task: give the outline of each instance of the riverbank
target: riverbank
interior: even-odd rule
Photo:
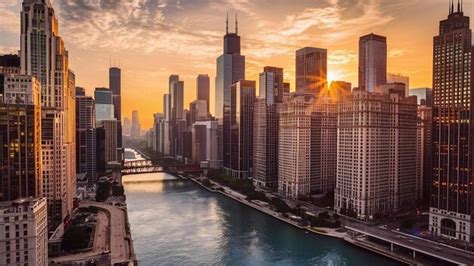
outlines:
[[[399,255],[388,252],[382,248],[375,245],[369,245],[353,239],[345,232],[337,232],[338,229],[321,227],[300,226],[298,223],[267,207],[262,206],[250,201],[246,200],[245,196],[229,188],[210,180],[213,185],[218,187],[218,189],[213,189],[203,185],[197,178],[187,178],[208,191],[215,193],[219,193],[238,202],[250,207],[299,229],[319,235],[339,239],[349,244],[360,248],[394,260],[407,265],[415,265],[416,261]],[[179,178],[183,178],[180,175]]]

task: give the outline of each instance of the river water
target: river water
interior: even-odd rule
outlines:
[[[398,265],[396,262],[347,244],[343,241],[309,233],[286,224],[276,219],[217,193],[211,193],[190,181],[181,180],[164,173],[123,176],[123,181],[127,198],[128,211],[135,251],[140,265],[305,265]]]

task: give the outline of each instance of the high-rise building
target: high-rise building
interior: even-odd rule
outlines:
[[[171,111],[171,109],[170,94],[164,94],[163,99],[163,106],[164,120],[162,124],[160,129],[162,141],[161,153],[164,155],[170,155],[171,145],[170,147],[171,140],[170,133]]]
[[[281,105],[279,120],[278,167],[278,193],[286,197],[295,198],[309,195],[311,191],[311,116],[315,99],[315,94],[297,94]]]
[[[206,101],[207,105],[207,113],[209,113],[210,107],[209,109],[210,103],[210,80],[208,75],[206,74],[199,74],[196,81],[196,85],[197,93],[196,91],[197,99],[198,100],[202,100]]]
[[[237,18],[236,16],[235,27],[235,33],[229,33],[228,28],[228,17],[226,21],[226,34],[224,37],[224,47],[223,54],[217,58],[216,80],[215,89],[215,117],[221,121],[222,121],[222,136],[218,137],[222,139],[222,152],[220,149],[219,154],[223,161],[223,166],[229,169],[231,168],[231,133],[232,131],[231,126],[233,122],[232,117],[232,99],[231,86],[240,80],[245,80],[245,57],[241,53],[241,48],[240,37],[238,34],[238,29]]]
[[[327,50],[325,49],[310,47],[306,47],[296,51],[296,60],[295,64],[296,68],[296,92],[301,93],[309,93],[317,96],[321,93],[324,93],[327,88]]]
[[[96,123],[95,102],[93,98],[89,96],[86,96],[84,88],[76,87],[76,160],[76,168],[78,173],[85,173],[88,181],[89,185],[95,184],[97,175],[96,166]]]
[[[123,134],[127,136],[130,136],[131,132],[131,122],[129,118],[128,117],[124,117],[123,126]]]
[[[0,265],[31,265],[44,266],[48,265],[48,241],[47,200],[44,198],[22,198],[12,201],[4,201],[0,202],[0,236]]]
[[[14,200],[19,198],[36,197],[41,196],[43,187],[41,151],[41,115],[40,86],[39,82],[36,78],[31,76],[7,74],[4,83],[5,90],[1,96],[0,109],[0,141],[1,145],[0,156],[0,201]]]
[[[433,52],[433,166],[429,225],[430,230],[434,235],[459,240],[474,242],[473,174],[474,160],[473,156],[474,146],[473,132],[474,120],[474,104],[473,100],[474,86],[474,48],[472,42],[472,32],[470,28],[470,18],[464,15],[462,8],[458,1],[457,12],[452,5],[447,19],[441,21],[439,25],[439,35],[434,37]]]
[[[163,123],[165,119],[165,117],[163,113],[156,113],[153,115],[154,119],[153,123],[153,127],[152,129],[154,134],[154,138],[152,143],[152,147],[154,151],[162,153],[162,142],[163,140],[161,128]]]
[[[283,101],[284,88],[283,79],[283,68],[265,67],[264,72],[260,73],[259,90],[259,95],[255,105],[254,114],[253,139],[253,175],[256,185],[276,191],[278,187],[278,142],[279,120],[278,112],[279,106]]]
[[[360,37],[359,42],[359,88],[372,92],[376,92],[376,89],[380,86],[387,83],[387,48],[386,37],[371,33],[367,35]]]
[[[425,105],[431,107],[433,104],[433,98],[432,89],[430,88],[413,88],[415,89],[410,89],[409,94],[411,96],[417,96],[418,105]]]
[[[133,110],[132,112],[131,131],[131,137],[134,138],[139,138],[141,135],[141,127],[139,119],[139,114],[137,110]]]
[[[425,105],[418,105],[417,147],[417,161],[416,159],[417,170],[416,181],[417,201],[425,204],[429,203],[430,195],[432,169],[432,107]]]
[[[224,151],[228,151],[224,155],[224,169],[233,176],[239,178],[248,178],[252,176],[253,133],[254,106],[256,98],[256,81],[241,80],[231,86],[230,133],[230,138],[228,142],[224,142]],[[227,116],[226,116],[223,121],[226,122]]]
[[[409,76],[408,76],[401,74],[387,73],[387,79],[386,83],[390,84],[391,83],[401,83],[405,85],[405,95],[407,95],[408,97],[410,89]]]
[[[102,127],[105,131],[105,161],[106,165],[111,163],[115,163],[119,162],[119,160],[117,150],[117,145],[118,145],[116,136],[117,134],[117,122],[116,118],[111,120],[103,120],[101,123],[100,127]]]
[[[179,80],[179,76],[171,75],[170,77],[171,95],[170,93],[171,104],[171,108],[170,131],[169,135],[170,139],[170,155],[172,156],[183,155],[180,152],[180,145],[184,144],[180,140],[185,129],[185,127],[180,127],[180,121],[185,118],[184,113],[184,82]]]
[[[68,54],[63,41],[59,34],[58,21],[50,1],[26,0],[22,3],[21,20],[21,74],[31,75],[37,78],[41,85],[42,123],[42,145],[43,183],[43,192],[48,200],[49,219],[59,222],[67,221],[72,211],[72,200],[75,193],[74,185],[76,172],[75,165],[75,87],[71,86],[74,81],[73,74],[68,68]],[[51,226],[58,223],[50,223]]]
[[[405,97],[397,93],[385,94],[373,93],[360,89],[355,89],[352,94],[343,98],[338,104],[337,155],[337,167],[335,197],[335,209],[338,213],[363,220],[373,220],[389,215],[414,211],[416,180],[417,105],[415,97]]]
[[[284,101],[290,97],[290,84],[291,83],[287,82],[282,83],[284,84],[283,93],[283,97]]]
[[[376,91],[378,93],[385,94],[396,93],[403,96],[408,96],[406,93],[406,86],[404,83],[400,83],[396,82],[394,83],[390,83],[384,84],[378,87]]]
[[[114,117],[113,92],[107,88],[101,88],[103,87],[99,88],[96,88],[94,94],[95,102],[96,120],[96,124],[99,126],[103,120],[111,120],[115,119]]]
[[[121,120],[122,122],[121,109],[121,69],[117,67],[110,67],[109,70],[109,87],[112,92],[113,96],[114,113],[114,117],[117,122],[117,144],[119,160],[120,162],[123,153],[122,148],[122,125]]]
[[[311,155],[310,160],[311,169],[310,182],[310,187],[311,193],[320,194],[334,191],[336,179],[337,153],[337,103],[340,98],[332,97],[328,94],[324,95],[320,94],[313,106],[310,119],[311,119],[310,127],[311,129],[310,141],[311,145],[310,150]]]
[[[192,134],[193,142],[193,161],[209,168],[218,168],[220,165],[217,150],[218,152],[217,134],[218,136],[218,122],[214,120],[215,121],[198,121],[193,124]]]
[[[190,117],[189,121],[192,125],[194,122],[199,121],[207,120],[208,118],[208,113],[207,102],[204,100],[196,100],[192,102],[191,101],[189,111]]]

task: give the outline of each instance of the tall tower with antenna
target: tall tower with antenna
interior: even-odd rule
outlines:
[[[231,120],[231,88],[232,84],[245,79],[245,56],[241,55],[241,40],[238,34],[238,26],[237,15],[235,15],[235,32],[229,32],[229,17],[227,13],[226,22],[226,32],[223,39],[223,54],[217,58],[217,64],[215,86],[215,110],[214,114],[222,126],[221,143],[219,151],[219,158],[223,160],[224,167],[230,164],[229,159],[230,154]]]

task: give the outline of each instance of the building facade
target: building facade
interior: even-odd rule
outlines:
[[[41,151],[41,115],[40,86],[39,81],[33,76],[6,74],[4,82],[4,91],[1,98],[0,107],[0,140],[1,144],[0,157],[0,201],[10,201],[20,198],[41,196],[43,187]]]
[[[44,198],[23,198],[12,201],[4,201],[0,202],[0,236],[0,265],[31,265],[44,266],[48,265],[48,234],[47,211],[47,200]]]
[[[327,88],[327,50],[325,49],[310,47],[306,47],[296,51],[296,60],[295,64],[296,68],[296,92],[301,93],[308,93],[313,94],[317,96],[321,93],[324,93]]]
[[[433,50],[433,166],[430,206],[430,230],[435,235],[465,241],[474,242],[473,210],[473,184],[474,119],[473,101],[474,87],[473,79],[474,75],[472,32],[470,28],[470,19],[463,12],[459,4],[456,12],[452,6],[448,18],[440,22],[439,29],[439,35],[434,37]]]
[[[278,187],[278,151],[279,111],[280,105],[283,101],[284,88],[283,79],[283,69],[274,67],[265,67],[264,72],[260,73],[259,90],[259,96],[255,104],[254,114],[253,141],[253,173],[254,183],[258,186],[276,191]]]
[[[278,193],[286,197],[294,198],[298,198],[310,195],[311,189],[311,116],[315,100],[315,95],[311,94],[297,94],[281,105],[279,120],[278,166]]]
[[[42,125],[42,152],[43,192],[48,200],[49,219],[61,222],[69,220],[72,209],[72,202],[75,192],[74,185],[76,172],[75,153],[75,87],[71,86],[74,81],[73,74],[69,69],[68,62],[68,54],[63,41],[59,34],[58,21],[50,1],[23,1],[21,15],[21,40],[20,44],[21,74],[31,75],[37,78],[41,85]]]
[[[210,101],[210,80],[208,75],[206,74],[199,74],[196,80],[196,85],[197,93],[196,91],[197,99],[197,100],[201,100],[206,101],[207,105],[207,113],[209,113],[210,107],[209,109]]]
[[[359,42],[359,80],[359,88],[372,92],[376,92],[377,87],[387,83],[387,48],[386,37],[371,33],[367,35],[360,37]]]
[[[96,165],[96,121],[95,102],[93,98],[85,95],[84,89],[76,86],[76,156],[77,160],[76,163],[77,173],[85,173],[88,181],[89,185],[95,184],[97,176]]]
[[[237,22],[236,20],[235,33],[229,33],[228,28],[228,18],[226,24],[226,34],[224,37],[224,45],[223,54],[217,58],[216,80],[215,89],[215,117],[220,121],[222,121],[222,135],[218,137],[222,142],[221,149],[219,151],[219,157],[222,158],[224,168],[231,169],[231,151],[232,125],[234,123],[232,116],[232,93],[231,86],[240,80],[245,80],[245,57],[241,53],[241,48],[240,37],[238,34]]]
[[[405,97],[396,93],[387,94],[383,95],[369,92],[358,88],[349,96],[343,98],[338,104],[337,155],[337,165],[335,199],[335,209],[337,213],[363,220],[374,220],[387,215],[414,211],[415,203],[417,119],[417,107],[415,97]]]
[[[231,132],[229,142],[224,143],[230,154],[228,164],[224,164],[224,169],[233,176],[239,178],[248,178],[252,177],[253,146],[253,130],[254,108],[256,97],[256,81],[241,80],[231,86],[231,105],[230,126]]]

